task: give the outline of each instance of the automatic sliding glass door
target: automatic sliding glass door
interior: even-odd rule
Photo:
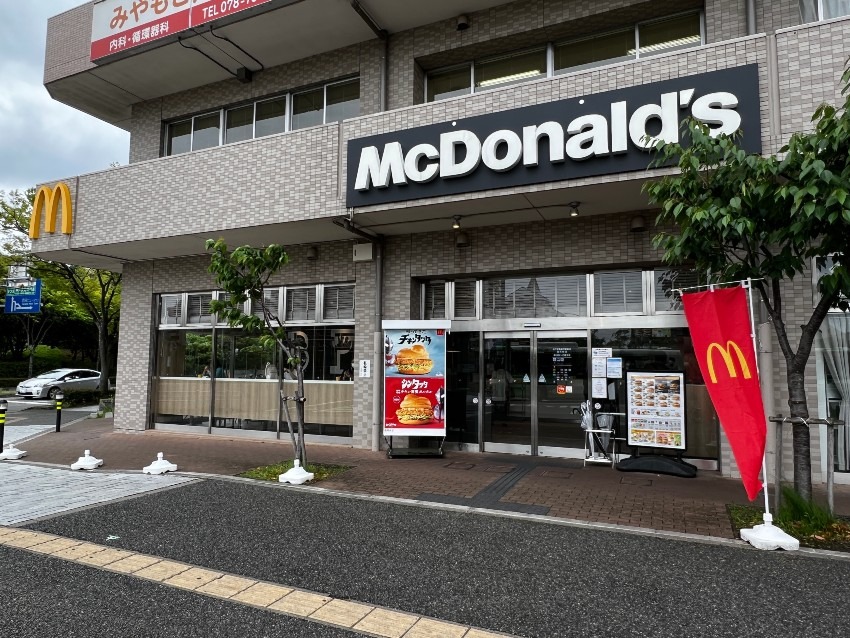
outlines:
[[[486,333],[484,340],[484,402],[482,432],[485,451],[506,452],[520,454],[532,454],[532,424],[535,407],[534,386],[532,382],[531,333]]]
[[[571,333],[536,333],[535,348],[537,371],[537,393],[536,454],[547,456],[576,456],[574,451],[571,455],[570,450],[584,450],[584,433],[580,426],[581,416],[580,404],[589,397],[587,335],[586,331]]]

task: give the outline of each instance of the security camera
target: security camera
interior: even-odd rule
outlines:
[[[468,16],[464,14],[462,14],[457,17],[456,27],[458,31],[464,31],[470,27]]]

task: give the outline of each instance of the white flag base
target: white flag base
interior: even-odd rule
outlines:
[[[798,550],[800,545],[798,540],[789,535],[779,528],[772,525],[772,514],[764,513],[764,524],[756,525],[752,528],[742,529],[740,531],[742,539],[758,549],[767,550],[783,549],[789,551]]]
[[[142,472],[146,474],[163,474],[170,471],[177,471],[177,465],[170,463],[162,457],[164,457],[163,452],[157,453],[157,460],[150,465],[144,467]]]
[[[17,449],[14,444],[9,443],[7,447],[0,452],[0,460],[17,460],[27,455],[28,452]]]
[[[77,461],[70,466],[72,470],[93,470],[102,465],[104,461],[90,455],[90,450],[84,450],[84,456],[80,457]]]
[[[289,483],[295,485],[299,485],[314,479],[314,474],[305,471],[300,465],[300,461],[296,459],[293,467],[283,474],[279,475],[279,482],[284,483]]]

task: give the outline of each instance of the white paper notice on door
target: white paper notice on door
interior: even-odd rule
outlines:
[[[607,358],[594,357],[592,360],[592,377],[605,377],[606,375]]]
[[[599,398],[606,399],[608,398],[607,387],[607,379],[604,377],[599,378],[595,377],[592,380],[592,398]]]

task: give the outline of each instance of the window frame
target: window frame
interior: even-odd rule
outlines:
[[[164,122],[164,138],[162,152],[162,157],[170,157],[207,149],[221,147],[259,139],[257,135],[257,110],[259,104],[281,99],[285,99],[284,126],[282,131],[261,136],[265,137],[329,124],[327,117],[327,101],[328,87],[349,83],[358,83],[358,101],[362,106],[361,77],[356,75],[294,90],[270,95],[262,98],[229,105]],[[320,124],[314,124],[296,129],[292,128],[293,108],[293,99],[295,95],[314,91],[318,89],[322,89],[322,120]],[[253,112],[250,138],[227,143],[227,116],[228,112],[249,106],[253,107]],[[195,123],[197,118],[210,116],[217,113],[219,118],[218,145],[195,149]],[[170,132],[173,126],[190,122],[189,150],[171,154]],[[333,123],[345,121],[351,117],[333,121]]]
[[[551,41],[544,44],[525,48],[480,59],[435,69],[426,73],[424,85],[424,103],[426,104],[454,98],[446,98],[428,100],[430,76],[465,68],[469,68],[470,81],[468,93],[463,96],[454,96],[455,98],[479,94],[499,88],[513,86],[523,82],[523,80],[476,89],[475,66],[533,52],[545,47],[546,51],[546,76],[529,78],[525,81],[547,79],[600,67],[643,59],[640,54],[640,27],[690,15],[696,15],[699,26],[699,43],[690,48],[706,46],[705,13],[703,9],[696,10],[690,9],[643,21],[637,22],[632,25],[567,40]],[[555,56],[555,48],[561,45],[578,43],[605,36],[632,31],[635,49],[634,57],[627,60],[619,60],[615,62],[600,61],[598,65],[586,67],[573,71],[568,67],[560,71],[554,68]],[[656,57],[666,54],[662,52],[644,57]],[[822,0],[818,0],[819,6]],[[670,53],[680,50],[676,49]]]

